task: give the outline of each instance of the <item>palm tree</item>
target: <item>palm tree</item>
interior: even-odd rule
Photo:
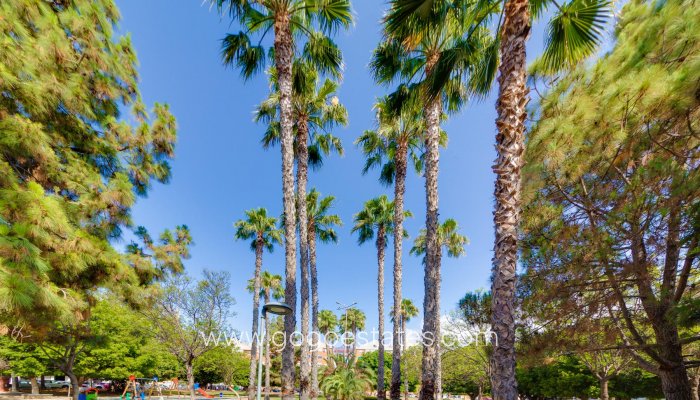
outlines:
[[[281,232],[276,226],[278,218],[268,217],[266,208],[258,208],[246,211],[246,219],[237,221],[234,225],[235,229],[235,238],[238,240],[252,240],[251,245],[251,249],[255,251],[255,269],[252,288],[253,298],[253,309],[252,338],[257,338],[258,330],[259,308],[259,303],[261,288],[261,274],[263,251],[265,249],[272,253],[274,244],[281,242]],[[256,362],[257,358],[257,345],[258,340],[252,340],[248,392],[249,398],[252,398],[255,392]]]
[[[326,397],[333,400],[361,400],[365,398],[365,392],[369,390],[372,386],[374,372],[368,368],[361,368],[357,365],[355,357],[351,357],[346,360],[339,360],[331,373],[324,377],[322,384],[322,388]]]
[[[377,252],[378,272],[377,284],[378,286],[378,314],[379,318],[378,327],[380,334],[380,339],[378,343],[378,350],[377,395],[378,399],[385,399],[384,378],[384,345],[383,341],[384,325],[384,273],[385,251],[387,244],[387,236],[393,232],[394,228],[394,203],[389,201],[386,194],[366,202],[363,209],[353,217],[355,222],[352,232],[358,232],[358,243],[362,244],[372,239],[376,236],[375,244]],[[406,216],[410,215],[410,212],[405,212]]]
[[[297,163],[296,185],[297,189],[297,204],[299,232],[307,232],[307,216],[306,193],[309,166],[317,167],[322,164],[323,155],[335,151],[342,155],[343,149],[340,140],[329,132],[338,126],[347,125],[348,120],[346,108],[339,103],[336,94],[339,84],[327,78],[319,88],[319,73],[313,64],[298,58],[293,65],[293,91],[292,100],[295,137],[295,156]],[[256,110],[256,121],[266,123],[268,128],[263,139],[263,145],[267,148],[279,142],[280,135],[279,124],[279,91],[274,91]],[[301,332],[303,337],[309,337],[309,251],[308,236],[301,234],[300,240],[301,298]],[[311,393],[317,386],[317,380],[311,377],[314,362],[310,357],[308,340],[301,343],[300,392],[305,396],[311,384]],[[276,75],[273,70],[272,79],[276,83]],[[315,385],[310,380],[316,381]]]
[[[283,210],[285,217],[285,300],[295,311],[296,307],[296,241],[295,230],[296,214],[293,171],[294,154],[293,143],[292,73],[295,54],[295,39],[306,34],[305,55],[324,72],[339,71],[341,62],[338,50],[329,38],[310,29],[314,20],[323,31],[330,32],[350,25],[352,18],[349,0],[329,0],[325,1],[303,0],[273,0],[259,1],[237,0],[212,0],[222,12],[226,12],[244,28],[239,33],[229,34],[223,39],[222,53],[225,64],[238,66],[246,79],[264,68],[267,55],[262,43],[268,32],[273,32],[273,50],[280,108],[280,137],[282,158]],[[294,396],[294,346],[285,346],[283,352],[283,398],[288,399]],[[296,317],[294,313],[285,317],[285,332],[288,338],[292,338],[296,323]],[[256,45],[252,43],[250,35],[260,35]],[[302,392],[302,400],[307,395]]]
[[[414,317],[418,315],[419,311],[410,299],[402,299],[400,307],[399,319],[394,318],[395,313],[393,311],[391,315],[393,321],[400,325],[401,330],[400,333],[401,338],[402,354],[407,349],[407,343],[406,324]],[[404,374],[404,400],[408,400],[408,380]]]
[[[319,333],[324,335],[326,348],[326,354],[328,362],[328,366],[332,364],[333,357],[333,350],[330,344],[329,334],[331,333],[335,334],[336,330],[338,326],[338,319],[336,315],[333,311],[329,310],[320,310],[317,316],[317,328]]]
[[[341,333],[345,335],[344,340],[346,351],[346,357],[348,360],[350,356],[348,350],[348,339],[347,334],[352,332],[352,343],[353,345],[351,357],[355,357],[356,349],[357,331],[365,328],[366,316],[362,311],[354,307],[350,308],[346,309],[345,313],[339,318],[339,326]]]
[[[371,65],[376,81],[387,83],[399,79],[404,81],[408,96],[419,100],[423,105],[423,116],[425,127],[426,242],[427,246],[424,281],[425,292],[423,333],[439,336],[438,291],[441,281],[439,250],[437,242],[438,216],[438,186],[440,127],[443,111],[457,111],[471,94],[482,95],[489,85],[482,85],[483,80],[490,81],[493,75],[492,70],[484,70],[476,68],[483,64],[479,61],[489,55],[487,51],[492,45],[493,40],[485,26],[475,25],[461,7],[454,7],[452,1],[434,0],[431,6],[439,16],[439,23],[429,23],[416,15],[398,29],[392,30],[392,21],[401,16],[401,0],[394,0],[386,19],[386,39],[375,51]],[[423,342],[421,400],[433,399],[435,391],[437,360],[437,342]],[[400,398],[400,382],[392,378],[392,399]],[[450,63],[437,64],[444,59]]]
[[[393,296],[393,313],[399,312],[402,295],[402,251],[403,236],[405,182],[409,156],[416,171],[420,172],[422,168],[422,153],[421,139],[424,125],[419,113],[407,106],[395,113],[390,97],[383,97],[375,106],[377,113],[377,130],[366,130],[354,143],[361,146],[366,158],[363,174],[376,167],[381,168],[380,181],[388,185],[394,183],[394,208],[393,212],[394,240]],[[401,370],[400,365],[401,353],[398,322],[393,324],[392,371],[392,386],[400,387]],[[378,396],[381,400],[385,397],[383,367],[383,345],[381,343],[378,379],[382,381],[378,383]],[[383,310],[380,305],[380,331],[383,335]]]
[[[261,277],[261,294],[263,297],[265,304],[269,303],[272,298],[279,300],[284,297],[284,292],[282,284],[282,277],[279,275],[270,273],[269,271],[263,271]],[[271,363],[270,342],[270,325],[267,315],[265,318],[265,341],[263,354],[265,354],[265,399],[269,400],[269,395],[271,391],[270,378]],[[254,290],[254,285],[255,279],[248,280],[247,290],[252,293]]]
[[[316,399],[319,391],[318,376],[318,345],[316,332],[320,332],[319,319],[318,280],[316,257],[316,243],[317,239],[323,243],[336,243],[338,239],[337,233],[333,227],[342,226],[342,221],[338,215],[329,213],[335,200],[334,196],[327,196],[322,198],[319,192],[314,189],[312,189],[307,196],[307,213],[308,221],[307,226],[308,232],[307,232],[309,247],[309,261],[311,281],[312,325],[312,333],[311,370],[311,395],[312,399]]]
[[[438,227],[438,242],[440,247],[444,247],[449,257],[457,258],[465,254],[464,246],[468,243],[468,239],[464,236],[458,233],[458,225],[455,219],[448,219]],[[415,240],[414,245],[410,252],[412,255],[424,255],[426,251],[426,232],[424,228]],[[440,340],[438,340],[437,350],[436,383],[436,397],[441,399],[442,391],[441,370]],[[437,312],[440,313],[439,305],[440,287],[436,290],[438,298]],[[440,322],[438,319],[438,332],[440,332]],[[438,256],[442,258],[442,250]]]
[[[493,167],[496,177],[495,191],[496,205],[494,215],[496,231],[492,289],[493,297],[492,327],[498,341],[494,343],[492,385],[494,398],[498,400],[514,400],[518,397],[515,376],[515,324],[514,317],[517,250],[517,229],[520,215],[521,173],[528,90],[526,84],[526,44],[531,27],[530,14],[541,15],[548,6],[554,4],[558,10],[549,23],[546,48],[539,65],[542,72],[551,73],[576,64],[593,53],[601,39],[603,25],[608,15],[610,0],[570,0],[564,4],[551,0],[497,0],[475,3],[468,13],[470,22],[477,26],[488,22],[493,11],[501,11],[495,31],[498,35],[478,62],[475,85],[471,85],[484,93],[490,86],[490,75],[497,67],[499,74],[499,92],[496,107],[498,111],[496,145],[498,155]],[[409,37],[416,26],[446,25],[442,0],[392,0],[392,11],[386,21],[388,32],[404,38]],[[459,65],[459,55],[439,58],[434,71],[450,71],[450,66]],[[434,98],[440,91],[440,83],[447,81],[449,75],[440,72],[429,86]],[[435,250],[434,238],[428,237],[428,247]],[[472,52],[468,51],[461,54],[470,58]],[[428,224],[428,233],[433,229]]]

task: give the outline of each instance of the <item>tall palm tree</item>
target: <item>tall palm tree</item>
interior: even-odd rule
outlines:
[[[346,361],[350,359],[349,357],[355,357],[356,349],[357,331],[365,328],[366,316],[362,311],[354,307],[347,308],[345,312],[338,320],[340,332],[345,335],[344,341],[346,349]],[[348,333],[352,333],[352,355],[348,354]]]
[[[279,300],[284,297],[284,292],[282,284],[282,277],[279,275],[270,273],[269,271],[263,271],[261,277],[261,294],[265,304],[269,303],[272,298]],[[271,363],[270,338],[270,325],[268,317],[265,315],[265,342],[263,352],[265,359],[265,399],[269,400],[269,395],[271,391],[270,379]],[[248,280],[247,290],[252,293],[254,290],[254,285],[255,279]]]
[[[526,106],[529,100],[526,82],[526,45],[531,26],[530,17],[542,15],[548,6],[555,4],[557,11],[549,22],[545,51],[538,65],[543,73],[552,73],[576,64],[593,53],[601,39],[604,23],[609,13],[610,0],[571,0],[563,3],[552,0],[490,0],[482,2],[474,2],[472,7],[467,7],[470,23],[476,27],[489,22],[489,17],[495,10],[499,14],[496,39],[485,49],[485,57],[480,57],[474,76],[478,78],[471,86],[485,92],[489,89],[491,72],[498,68],[497,132],[496,139],[497,158],[492,168],[496,174],[494,223],[496,228],[493,283],[492,282],[493,304],[492,323],[494,334],[493,370],[492,379],[493,395],[496,400],[514,400],[518,397],[515,376],[515,326],[514,313],[517,252],[517,230],[520,216],[521,174],[526,112]],[[416,26],[446,26],[443,5],[448,0],[392,0],[392,10],[386,22],[388,32],[405,38],[411,36]],[[470,51],[438,59],[434,70],[449,72],[451,66],[459,65],[460,56],[470,57]],[[439,72],[428,86],[434,98],[440,92],[440,83],[449,80],[448,74]],[[428,237],[428,248],[434,248],[434,239]]]
[[[212,0],[221,12],[226,12],[243,28],[239,33],[229,34],[223,39],[222,53],[225,64],[238,66],[247,79],[264,68],[267,54],[261,42],[269,32],[273,33],[273,55],[279,93],[280,115],[280,137],[282,158],[283,208],[285,219],[285,301],[296,311],[296,240],[295,231],[296,213],[293,171],[294,153],[293,144],[292,71],[296,47],[295,40],[304,34],[306,38],[304,54],[325,72],[339,71],[341,63],[338,50],[327,36],[312,31],[313,24],[328,33],[351,24],[352,18],[349,0],[271,0],[259,1],[237,0]],[[282,372],[283,396],[286,400],[294,396],[294,350],[292,345],[284,347]],[[296,317],[294,313],[285,317],[285,332],[288,338],[292,338],[296,323]],[[251,39],[251,35],[260,36],[255,45]]]
[[[419,310],[410,299],[402,299],[400,307],[399,319],[394,318],[395,313],[392,310],[392,320],[398,323],[401,328],[401,339],[402,353],[406,351],[407,345],[406,323],[419,314]],[[404,400],[408,400],[408,381],[406,376],[404,374]]]
[[[259,309],[259,302],[261,290],[261,273],[263,252],[265,248],[272,253],[275,243],[281,243],[281,232],[277,227],[277,218],[269,217],[265,208],[258,208],[246,211],[246,218],[238,221],[234,224],[235,230],[235,238],[238,240],[251,240],[251,249],[255,251],[255,268],[252,288],[253,298],[253,307],[252,338],[257,338],[258,331]],[[255,392],[256,363],[257,357],[257,344],[259,338],[251,342],[251,354],[249,378],[248,394],[251,399]]]
[[[394,230],[394,203],[389,201],[386,194],[366,202],[363,209],[354,216],[354,225],[352,232],[358,232],[358,243],[362,244],[376,237],[375,244],[377,252],[378,272],[377,284],[378,288],[378,327],[380,334],[378,346],[377,398],[380,399],[385,399],[384,372],[384,345],[383,341],[384,325],[384,274],[385,252],[387,245],[387,238]],[[410,215],[410,212],[405,212],[404,215]],[[364,135],[369,135],[366,131]]]
[[[408,94],[418,98],[423,105],[423,116],[425,124],[425,138],[426,238],[427,247],[424,280],[424,318],[423,333],[439,336],[438,288],[441,282],[439,248],[437,241],[438,219],[438,189],[440,122],[444,111],[457,111],[470,95],[483,95],[481,80],[490,80],[493,75],[490,70],[484,72],[476,68],[483,64],[479,61],[487,56],[493,40],[486,27],[472,24],[462,7],[453,7],[453,1],[434,0],[432,6],[440,16],[439,23],[427,23],[416,17],[399,30],[391,31],[391,22],[401,10],[398,6],[402,1],[394,0],[387,16],[386,40],[375,51],[371,65],[376,79],[381,82],[391,82],[400,78],[411,89]],[[436,375],[438,361],[437,342],[424,341],[423,348],[421,389],[420,400],[432,399],[435,393]],[[441,59],[451,60],[450,64],[438,64]],[[392,396],[400,397],[400,390],[398,386]]]
[[[376,130],[367,130],[354,142],[361,146],[366,158],[363,174],[374,168],[380,168],[380,182],[389,185],[394,183],[394,202],[393,219],[394,233],[393,302],[393,312],[399,312],[402,296],[402,269],[404,206],[405,184],[408,160],[410,159],[416,171],[420,172],[422,168],[422,148],[421,141],[424,125],[419,110],[406,106],[396,111],[391,97],[384,97],[375,104],[377,125]],[[398,322],[393,324],[392,371],[392,386],[400,387],[401,369],[400,365],[401,353]],[[379,352],[380,359],[378,377],[381,381],[381,389],[378,381],[378,397],[384,398],[383,346]],[[384,332],[383,327],[379,327],[380,332]],[[379,311],[382,320],[383,311]]]
[[[438,242],[440,247],[444,247],[449,257],[457,258],[465,254],[464,246],[468,243],[468,239],[464,236],[458,233],[458,225],[455,219],[447,219],[438,228]],[[442,362],[440,353],[441,349],[440,346],[441,342],[438,336],[436,371],[436,397],[441,399],[442,391],[441,368]],[[424,228],[414,241],[414,245],[409,253],[415,255],[424,255],[426,251],[426,232]],[[439,316],[439,302],[440,288],[437,288],[438,302],[438,306],[437,311]],[[438,332],[440,332],[440,322],[438,319]],[[442,258],[442,250],[438,256]]]
[[[338,239],[337,233],[334,228],[342,225],[342,220],[338,215],[330,213],[335,199],[333,196],[327,196],[322,198],[318,190],[312,189],[307,196],[307,213],[308,221],[307,226],[308,232],[310,275],[311,279],[312,327],[311,378],[311,397],[315,400],[319,393],[318,370],[318,341],[317,332],[320,332],[319,317],[318,278],[316,258],[316,244],[318,239],[321,243],[336,243]]]
[[[309,166],[321,166],[323,155],[335,151],[342,155],[343,149],[340,140],[329,132],[338,126],[346,125],[348,121],[347,110],[339,102],[336,95],[338,84],[327,78],[319,87],[319,74],[314,65],[302,59],[296,59],[294,65],[293,93],[292,98],[295,138],[295,156],[297,164],[296,183],[299,232],[307,232],[308,219],[307,215],[306,194]],[[269,125],[262,142],[267,147],[279,143],[279,91],[274,91],[256,110],[256,121],[264,122]],[[307,235],[300,234],[301,305],[301,333],[303,337],[309,337],[309,245]],[[300,393],[303,398],[312,390],[312,363],[309,342],[304,340],[300,347]],[[274,70],[271,78],[276,82]]]
[[[338,319],[335,313],[330,310],[320,310],[317,316],[317,329],[320,334],[324,335],[326,348],[326,357],[329,365],[333,363],[333,348],[332,348],[329,334],[335,334],[338,324]]]

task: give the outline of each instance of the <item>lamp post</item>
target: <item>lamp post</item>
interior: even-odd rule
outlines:
[[[262,306],[262,314],[263,320],[266,320],[268,312],[277,315],[289,315],[293,313],[293,309],[287,304],[278,302],[270,302]],[[261,350],[258,355],[259,356],[257,384],[257,395],[256,393],[257,400],[261,400],[262,377],[263,353]],[[263,331],[264,323],[259,323],[258,342],[268,333]],[[263,346],[259,346],[263,351]]]

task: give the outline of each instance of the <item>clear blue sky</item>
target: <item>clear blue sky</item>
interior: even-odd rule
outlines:
[[[140,61],[141,91],[146,103],[167,102],[177,119],[178,136],[172,181],[167,185],[155,185],[146,199],[140,199],[133,211],[135,223],[146,226],[153,234],[178,224],[188,224],[196,244],[186,265],[189,273],[197,277],[204,268],[230,271],[232,278],[232,290],[237,302],[233,327],[242,330],[250,329],[252,300],[244,286],[253,273],[254,257],[247,243],[233,241],[233,224],[249,208],[266,207],[274,216],[281,213],[281,174],[279,149],[263,150],[259,142],[265,127],[252,122],[252,110],[269,93],[264,74],[244,83],[237,71],[224,68],[220,60],[220,40],[232,26],[199,0],[116,0],[122,14],[121,31],[130,33]],[[311,172],[310,187],[337,198],[336,212],[345,222],[337,245],[318,245],[318,261],[321,308],[335,309],[337,301],[348,303],[356,301],[368,318],[368,327],[377,326],[376,253],[371,243],[359,247],[351,231],[353,214],[360,210],[365,201],[382,194],[393,196],[393,190],[379,185],[376,172],[362,176],[363,155],[352,143],[362,131],[373,126],[372,104],[388,89],[375,85],[368,74],[367,65],[373,49],[380,39],[380,19],[387,4],[376,0],[354,0],[356,23],[349,31],[338,33],[337,39],[345,58],[345,77],[339,93],[340,100],[349,109],[350,125],[335,134],[342,138],[346,153],[344,157],[330,157],[319,172]],[[493,173],[495,126],[494,91],[488,99],[470,106],[442,126],[449,134],[449,146],[441,152],[439,183],[441,219],[455,218],[470,241],[466,256],[457,260],[443,257],[442,312],[450,312],[465,292],[488,287],[493,243]],[[425,222],[424,180],[410,173],[407,184],[406,207],[415,215],[405,223],[413,238]],[[405,242],[403,293],[422,309],[423,293],[423,269],[419,259],[407,254],[413,239]],[[273,254],[264,254],[264,269],[283,275],[283,247],[278,247]],[[386,309],[390,309],[393,261],[389,250],[386,268]],[[537,26],[530,41],[530,59],[542,49],[542,28]],[[409,323],[409,328],[419,330],[423,322],[420,317]]]

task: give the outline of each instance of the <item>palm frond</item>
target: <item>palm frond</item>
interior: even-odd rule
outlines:
[[[225,66],[236,66],[241,70],[241,74],[245,79],[249,79],[254,75],[264,69],[266,61],[265,49],[260,45],[251,46],[250,39],[243,31],[236,34],[228,34],[222,39],[221,50],[223,62]]]
[[[559,12],[551,19],[548,27],[544,54],[542,56],[542,65],[545,71],[553,74],[564,69],[571,68],[594,52],[597,46],[601,42],[604,31],[604,26],[610,15],[610,0],[573,0],[559,8]]]

